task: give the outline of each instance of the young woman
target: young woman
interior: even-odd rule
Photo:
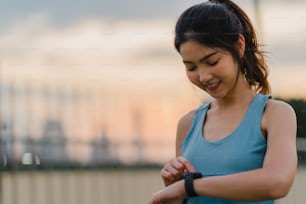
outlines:
[[[151,204],[172,204],[176,203],[201,204],[230,204],[245,203],[270,204],[287,194],[294,180],[297,165],[296,142],[296,117],[292,108],[286,103],[271,99],[269,84],[267,80],[267,67],[264,60],[263,52],[259,50],[253,26],[244,11],[230,0],[212,0],[191,7],[184,12],[177,21],[175,32],[175,47],[181,56],[186,69],[187,76],[194,85],[206,92],[212,97],[212,101],[188,113],[179,120],[177,131],[177,142],[176,149],[177,157],[164,165],[161,174],[166,187],[153,195],[149,202]]]

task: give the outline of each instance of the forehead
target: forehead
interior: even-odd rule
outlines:
[[[213,52],[219,52],[216,48],[212,48],[202,44],[195,41],[187,41],[180,45],[180,55],[181,55],[183,59],[197,59],[209,54]]]

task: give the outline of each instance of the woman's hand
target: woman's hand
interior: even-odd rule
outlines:
[[[182,204],[185,197],[185,192],[184,181],[179,181],[169,186],[168,186],[162,190],[154,194],[153,195],[149,201],[148,204]]]
[[[165,186],[168,186],[182,179],[185,172],[195,172],[195,170],[188,160],[181,156],[178,157],[174,159],[173,159],[167,163],[166,163],[161,171],[161,176],[164,182]]]

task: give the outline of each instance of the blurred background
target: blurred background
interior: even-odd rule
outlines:
[[[192,5],[203,1],[163,0],[148,1],[132,0],[123,1],[113,0],[92,0],[40,1],[2,0],[0,8],[0,122],[1,127],[0,148],[0,204],[32,203],[60,204],[77,203],[144,203],[152,193],[163,186],[159,174],[161,165],[175,155],[175,138],[177,122],[182,115],[206,101],[209,97],[188,83],[180,57],[174,49],[173,43],[175,22],[183,10]],[[306,198],[300,191],[305,187],[306,168],[304,168],[306,147],[305,141],[306,135],[305,125],[306,119],[306,38],[306,2],[302,0],[287,1],[283,0],[247,1],[237,0],[236,2],[248,13],[256,29],[260,41],[267,54],[273,96],[288,101],[295,109],[298,116],[298,146],[300,163],[297,178],[292,191],[286,199],[278,202],[289,203],[302,203]]]

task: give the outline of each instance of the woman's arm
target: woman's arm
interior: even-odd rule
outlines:
[[[165,186],[168,186],[182,179],[183,173],[186,171],[190,172],[194,172],[195,170],[188,160],[187,160],[179,155],[181,155],[181,144],[188,132],[194,116],[195,111],[191,111],[185,115],[179,120],[177,128],[176,141],[176,158],[173,159],[166,163],[161,171],[161,176],[164,182]]]
[[[276,199],[280,198],[286,195],[289,191],[294,179],[297,166],[296,137],[296,117],[294,111],[288,104],[279,101],[269,100],[264,113],[262,121],[262,128],[267,134],[267,141],[268,145],[264,163],[262,168],[245,172],[228,175],[203,178],[194,180],[194,187],[196,192],[201,195],[226,199],[231,200],[252,201]],[[184,181],[180,180],[154,195],[154,199],[159,201],[170,200],[173,198],[184,197],[185,195]]]
[[[259,169],[230,175],[213,177],[195,180],[194,187],[198,194],[214,197],[235,200],[247,200],[251,201],[260,200],[275,199],[283,197],[288,193],[293,182],[297,166],[296,137],[296,117],[292,108],[287,104],[283,102],[271,100],[268,103],[262,119],[262,128],[267,134],[267,141],[268,145],[263,167]]]
[[[295,176],[297,165],[296,136],[296,118],[294,110],[287,104],[283,102],[271,100],[268,103],[262,119],[262,128],[267,132],[267,151],[264,161],[263,168],[259,169],[231,175],[207,178],[200,180],[195,180],[194,184],[197,192],[204,195],[214,197],[236,200],[258,200],[277,199],[285,196],[289,191]]]
[[[176,157],[164,165],[163,169],[161,171],[161,176],[164,182],[165,186],[170,186],[179,181],[182,180],[183,174],[185,171],[191,172],[195,171],[194,167],[190,164],[188,160],[180,156],[181,154],[181,145],[188,132],[194,116],[195,111],[191,111],[185,115],[179,120],[177,128],[176,141]],[[158,199],[163,199],[163,203],[168,204],[182,204],[185,197],[184,192],[175,193],[178,195],[165,200],[165,197],[158,197],[161,193],[157,192],[148,203],[156,203],[160,204],[162,202]],[[173,193],[169,192],[164,194],[172,195]]]

